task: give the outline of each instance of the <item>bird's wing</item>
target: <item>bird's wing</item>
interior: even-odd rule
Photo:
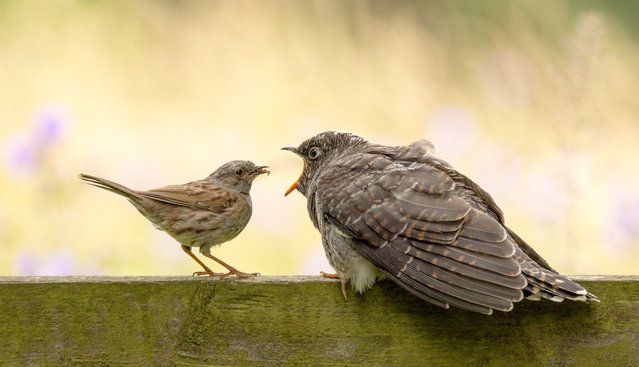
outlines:
[[[423,162],[428,159],[435,156],[436,149],[433,143],[425,139],[420,139],[406,146],[389,146],[374,144],[366,148],[368,153],[384,155],[390,157],[397,162]]]
[[[204,181],[200,181],[182,185],[175,185],[167,186],[146,191],[138,192],[146,198],[165,203],[180,206],[196,209],[206,210],[218,213],[222,213],[240,199],[238,193],[230,192],[212,183]]]
[[[469,178],[458,172],[447,162],[435,156],[435,147],[430,141],[423,139],[415,142],[407,146],[392,146],[374,145],[368,150],[370,153],[383,155],[388,157],[393,161],[404,165],[408,165],[416,163],[425,163],[447,174],[455,183],[459,191],[464,191],[473,196],[473,200],[477,203],[482,203],[500,223],[504,224],[504,217],[502,212],[493,199],[490,194],[485,191],[478,185]]]
[[[512,309],[512,303],[520,300],[523,296],[521,289],[525,287],[526,281],[517,262],[513,258],[515,246],[508,237],[506,230],[497,220],[472,206],[462,197],[456,194],[454,180],[441,170],[425,163],[414,162],[408,165],[395,163],[385,155],[362,153],[343,157],[325,171],[318,179],[316,192],[327,220],[340,229],[345,235],[352,238],[357,251],[405,289],[428,301],[444,307],[451,305],[470,310],[489,314],[494,309],[506,311]]]

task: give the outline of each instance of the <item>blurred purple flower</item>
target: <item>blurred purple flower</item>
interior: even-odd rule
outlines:
[[[8,152],[8,162],[11,169],[18,170],[31,169],[35,164],[36,158],[35,153],[23,136],[14,136],[7,139],[6,143]]]
[[[73,274],[76,264],[75,256],[70,251],[64,251],[58,252],[45,259],[40,258],[38,255],[31,252],[26,251],[19,254],[16,258],[14,267],[15,267],[17,275],[43,275],[56,276]]]
[[[74,269],[76,261],[75,257],[72,252],[66,251],[61,251],[48,258],[43,266],[40,271],[41,275],[60,276],[73,274]]]
[[[639,196],[635,196],[627,201],[620,203],[617,208],[618,227],[628,238],[635,239],[639,239]]]
[[[606,230],[605,239],[606,244],[616,250],[622,251],[633,245],[639,245],[639,191],[625,190],[618,190],[616,195],[609,198],[607,202],[608,206],[604,212],[605,230]]]
[[[65,123],[67,119],[60,108],[48,107],[41,110],[30,127],[9,137],[5,143],[8,168],[16,174],[27,174],[31,173],[40,167],[47,155],[51,150],[51,146],[57,141],[62,134]]]
[[[63,111],[59,108],[46,108],[40,112],[35,121],[35,127],[33,136],[37,143],[44,145],[52,143],[59,138],[62,132],[64,123],[67,120]]]
[[[38,256],[33,253],[29,252],[22,252],[16,257],[14,266],[16,270],[16,274],[20,276],[35,275],[39,266]]]

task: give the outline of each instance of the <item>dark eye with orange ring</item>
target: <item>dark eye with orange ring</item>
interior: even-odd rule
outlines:
[[[318,158],[322,153],[321,149],[318,147],[313,147],[309,150],[308,155],[309,159],[314,160]]]

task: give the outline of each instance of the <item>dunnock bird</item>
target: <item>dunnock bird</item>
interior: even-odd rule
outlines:
[[[306,197],[310,218],[320,233],[327,258],[336,271],[333,275],[341,280],[343,295],[348,282],[359,294],[370,288],[381,277],[387,277],[411,293],[431,303],[446,308],[452,306],[489,315],[493,310],[508,311],[525,296],[534,299],[546,298],[558,302],[564,300],[594,300],[598,299],[575,282],[558,273],[522,239],[505,225],[502,212],[489,194],[446,162],[434,156],[434,146],[426,140],[420,140],[407,146],[387,146],[375,144],[350,133],[324,132],[305,141],[298,147],[282,148],[294,152],[305,160],[303,172],[286,194],[296,189]]]
[[[236,160],[223,165],[205,179],[178,185],[173,185],[145,191],[136,191],[106,179],[84,174],[80,175],[81,180],[90,184],[126,197],[138,210],[159,229],[167,232],[181,244],[182,250],[195,260],[204,270],[193,274],[226,277],[230,275],[245,277],[258,275],[258,273],[246,273],[239,271],[211,254],[211,247],[228,241],[234,238],[245,228],[252,214],[252,206],[249,192],[253,181],[260,174],[269,173],[266,166],[256,166],[253,162]],[[227,269],[228,273],[214,273],[192,252],[191,247],[199,247],[201,254],[215,261]]]

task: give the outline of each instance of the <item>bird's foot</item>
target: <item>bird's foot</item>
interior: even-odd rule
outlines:
[[[341,283],[341,289],[343,297],[344,297],[345,301],[347,301],[347,297],[346,286],[347,282],[339,277],[336,273],[328,273],[321,271],[320,270],[320,275],[326,278],[333,279],[339,279]]]
[[[206,271],[197,271],[193,273],[193,276],[209,276],[213,277],[218,276],[222,277],[225,274],[221,273],[216,273],[210,270]]]
[[[327,273],[323,271],[320,271],[320,275],[323,277],[331,279],[340,279],[338,275],[335,273]]]
[[[261,274],[257,272],[253,273],[245,273],[233,268],[231,268],[229,272],[221,275],[220,279],[223,279],[230,276],[234,275],[238,277],[239,278],[247,278],[261,275]]]

